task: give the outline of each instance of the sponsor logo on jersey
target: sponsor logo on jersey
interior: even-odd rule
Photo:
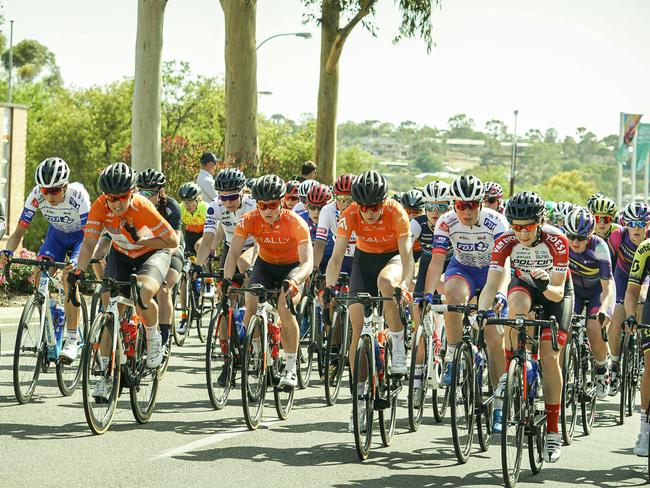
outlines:
[[[39,207],[39,202],[37,198],[33,198],[31,203],[32,205],[33,206],[37,208]]]
[[[342,229],[347,230],[348,228],[347,224],[346,217],[342,217],[339,221],[338,223],[338,227]]]
[[[491,230],[494,230],[496,226],[496,222],[492,221],[490,218],[486,218],[484,221],[484,226]]]
[[[72,196],[69,200],[70,205],[76,210],[79,210],[80,206],[80,205]]]
[[[440,229],[445,232],[448,232],[449,230],[449,226],[446,221],[442,221],[440,225]]]
[[[480,242],[476,243],[457,243],[456,249],[462,252],[473,252],[471,251],[483,252],[487,251],[489,247],[485,242]]]
[[[214,209],[211,205],[210,207],[208,207],[207,211],[207,215],[211,215],[211,217],[214,213]]]
[[[261,243],[270,244],[285,244],[289,242],[291,238],[278,236],[279,237],[269,237],[259,236],[261,237],[256,237],[256,240]]]

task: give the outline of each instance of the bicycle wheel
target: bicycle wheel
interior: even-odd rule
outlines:
[[[209,326],[205,357],[206,361],[206,379],[209,398],[212,405],[216,410],[221,410],[226,404],[231,389],[234,372],[234,356],[230,339],[228,332],[228,319],[221,312],[215,315]]]
[[[101,312],[103,308],[103,305],[101,299],[101,284],[97,284],[94,291],[92,296],[91,303],[89,323],[92,324],[97,314]]]
[[[351,388],[353,401],[352,406],[355,446],[359,459],[363,461],[367,458],[371,447],[374,411],[374,390],[373,379],[375,368],[372,363],[373,359],[371,338],[367,335],[361,337],[358,342]]]
[[[127,359],[127,369],[132,378],[132,385],[130,388],[130,401],[133,414],[136,421],[141,424],[148,422],[154,410],[158,388],[158,368],[153,369],[146,367],[146,342],[144,325],[140,323],[138,329],[138,333],[136,345],[136,354],[131,358]]]
[[[157,376],[159,381],[162,379],[168,368],[171,356],[172,344],[173,342],[172,338],[172,334],[170,333],[166,344],[163,344],[163,359],[160,365],[157,370]]]
[[[626,400],[627,399],[626,407],[627,409],[626,414],[628,417],[633,415],[636,404],[636,394],[638,389],[641,366],[640,348],[638,347],[639,340],[638,336],[635,336],[630,352],[630,366],[628,375]]]
[[[390,406],[386,409],[379,410],[378,417],[382,442],[385,447],[389,447],[394,436],[396,421],[397,402],[398,394],[401,388],[400,379],[395,378],[388,374],[390,370],[392,357],[392,347],[390,338],[387,338],[385,346],[385,353],[384,378],[382,391],[384,395],[388,400]]]
[[[269,373],[273,386],[274,402],[277,415],[280,420],[286,420],[288,417],[292,407],[293,403],[295,388],[280,388],[278,384],[286,366],[286,360],[284,354],[284,350],[280,349],[278,357],[274,358]]]
[[[475,384],[472,351],[465,342],[461,342],[455,351],[452,369],[452,382],[450,386],[450,393],[449,402],[451,409],[451,424],[454,449],[458,461],[462,464],[466,463],[469,457],[473,440],[475,392]]]
[[[315,331],[317,318],[316,315],[316,302],[310,297],[304,295],[299,306],[300,314],[299,331],[300,335],[298,355],[297,359],[298,363],[297,373],[299,389],[304,389],[308,387],[312,371],[313,356],[315,349]]]
[[[14,350],[13,371],[13,385],[17,401],[21,404],[29,402],[33,396],[46,352],[45,330],[41,331],[40,323],[43,306],[35,296],[30,296],[24,308],[19,322]]]
[[[627,405],[628,401],[627,397],[629,393],[628,389],[630,365],[630,351],[628,345],[629,336],[627,336],[623,342],[622,350],[622,359],[620,363],[619,376],[620,374],[620,388],[619,411],[619,424],[624,425],[624,419],[627,413]]]
[[[503,402],[503,415],[501,439],[501,449],[502,471],[506,488],[513,488],[517,483],[521,467],[521,461],[523,450],[523,443],[525,432],[525,416],[523,394],[523,388],[522,369],[519,361],[515,359],[511,363],[508,371],[506,387]]]
[[[246,423],[250,430],[255,430],[259,425],[263,412],[267,382],[265,349],[266,345],[266,328],[260,316],[253,316],[249,323],[242,358],[242,375],[241,386],[243,411]]]
[[[215,314],[215,303],[214,296],[209,297],[201,296],[199,303],[198,313],[196,316],[196,320],[197,334],[200,340],[203,344],[206,340],[206,334],[210,323]]]
[[[84,413],[90,429],[96,434],[103,434],[110,426],[115,410],[120,390],[121,369],[120,360],[121,352],[112,350],[113,342],[113,318],[111,313],[101,313],[96,316],[88,334],[83,356],[83,371],[82,382]],[[100,345],[103,341],[104,347],[104,355],[102,353]],[[98,392],[102,392],[104,394],[95,396]]]
[[[534,427],[533,426],[534,433],[529,433],[527,439],[529,458],[529,463],[533,474],[537,474],[540,472],[544,462],[544,448],[546,440],[546,424],[544,422]]]
[[[444,372],[444,352],[446,349],[446,336],[443,328],[439,345],[434,340],[433,349],[433,362],[431,378],[432,386],[432,402],[434,419],[439,423],[443,421],[449,404],[449,399],[450,389],[442,384],[442,380]]]
[[[596,394],[595,365],[592,355],[585,346],[582,351],[583,358],[582,360],[583,364],[581,368],[582,380],[581,411],[581,418],[583,431],[585,435],[589,435],[593,429],[596,413],[596,404],[597,398]]]
[[[80,315],[77,330],[77,348],[78,352],[76,360],[70,364],[65,363],[59,359],[56,364],[56,372],[57,384],[62,395],[69,396],[74,392],[78,385],[82,374],[82,354],[85,340],[88,330],[88,322],[87,309],[85,299],[81,295],[80,306]]]
[[[424,404],[427,397],[428,387],[429,368],[431,367],[430,338],[424,331],[424,327],[420,323],[413,337],[411,353],[411,360],[409,376],[408,403],[409,425],[412,432],[418,431],[423,416]],[[420,384],[420,388],[415,388],[415,380]],[[423,356],[419,363],[417,358],[420,353]]]
[[[572,339],[568,345],[568,349],[565,350],[565,357],[563,371],[563,384],[560,413],[560,417],[562,432],[562,437],[565,445],[570,445],[572,442],[577,421],[578,409],[578,393],[577,389],[578,375],[578,359],[576,345]]]
[[[335,404],[338,398],[341,388],[343,373],[345,369],[347,354],[346,340],[347,336],[347,330],[349,326],[347,309],[336,308],[333,315],[332,322],[327,340],[327,345],[325,353],[325,394],[327,405],[331,406]]]
[[[190,292],[186,273],[183,273],[179,281],[175,286],[174,294],[179,296],[174,301],[175,305],[174,307],[175,311],[173,325],[173,334],[176,345],[181,347],[184,345],[191,322],[190,310],[191,304]],[[179,333],[178,326],[178,322],[175,318],[176,312],[180,313],[181,321],[185,315],[185,326],[183,331]],[[181,305],[184,301],[185,306]]]
[[[487,349],[483,349],[477,354],[481,361],[481,365],[475,364],[476,388],[475,400],[476,406],[476,416],[477,434],[480,448],[482,452],[488,451],[491,439],[491,434],[493,407],[493,389],[490,380],[489,371],[488,367],[489,363]]]

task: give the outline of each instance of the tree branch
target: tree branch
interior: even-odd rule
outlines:
[[[360,8],[356,15],[341,29],[338,32],[335,40],[330,51],[326,65],[326,71],[329,73],[333,71],[338,64],[345,43],[349,35],[358,23],[371,12],[372,8],[376,2],[376,0],[362,0]]]

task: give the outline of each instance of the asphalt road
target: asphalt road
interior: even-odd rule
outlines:
[[[405,389],[401,396],[396,435],[390,448],[381,447],[378,431],[369,459],[362,463],[358,461],[352,435],[346,431],[351,407],[349,394],[345,389],[336,406],[326,407],[322,385],[317,380],[308,389],[297,392],[295,404],[288,421],[277,421],[271,395],[267,395],[264,424],[255,432],[248,432],[242,415],[239,390],[235,390],[225,410],[216,411],[210,406],[205,385],[204,348],[195,335],[187,339],[185,348],[174,348],[168,373],[162,381],[156,409],[149,423],[140,426],[133,420],[127,395],[123,396],[109,432],[102,436],[93,435],[86,425],[80,389],[67,399],[60,395],[53,372],[42,375],[33,402],[18,406],[13,393],[11,369],[15,327],[0,321],[3,354],[0,358],[0,486],[152,486],[332,486],[337,487],[350,486],[502,486],[500,451],[496,440],[485,454],[474,450],[468,464],[459,465],[454,456],[449,421],[436,425],[429,408],[419,432],[409,433]],[[526,459],[519,486],[570,486],[627,487],[645,484],[648,476],[647,459],[635,457],[631,451],[638,429],[638,416],[628,418],[623,426],[616,425],[617,403],[607,401],[600,404],[595,428],[590,436],[583,436],[579,426],[573,445],[563,448],[561,461],[553,465],[545,464],[540,475],[531,475]]]

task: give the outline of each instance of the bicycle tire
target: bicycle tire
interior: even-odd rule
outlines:
[[[560,418],[562,438],[565,445],[571,445],[574,436],[578,413],[578,401],[577,380],[579,372],[578,369],[578,358],[575,341],[571,340],[568,344],[568,349],[565,349],[564,363],[562,372],[563,374],[563,384],[560,407]]]
[[[342,313],[337,306],[334,312],[330,328],[325,355],[325,394],[327,405],[331,406],[336,403],[340,393],[342,383],[342,379],[345,368],[347,355],[347,349],[346,345],[347,339],[347,330],[349,326],[347,308]],[[338,334],[339,345],[338,354],[332,349],[334,345],[333,343]],[[335,373],[331,376],[329,369],[332,365],[335,369]]]
[[[522,368],[518,360],[513,359],[508,370],[507,380],[503,402],[503,415],[501,439],[501,450],[502,470],[505,486],[509,488],[514,488],[518,480],[521,468],[521,462],[525,429],[524,424],[524,412]]]
[[[374,389],[373,380],[375,372],[375,366],[373,363],[373,354],[371,340],[368,336],[362,336],[358,341],[354,372],[352,375],[352,408],[355,445],[358,457],[362,461],[367,459],[371,448],[374,412]],[[365,413],[365,432],[362,432],[362,426],[359,421],[359,407],[361,402],[363,402]],[[361,382],[361,371],[366,371],[365,378],[363,382],[364,388],[363,395],[358,390],[358,386]]]
[[[174,320],[172,326],[174,341],[177,346],[182,347],[184,344],[187,337],[191,322],[190,307],[190,297],[187,278],[187,274],[183,273],[174,288],[174,295],[178,297],[174,301],[175,305],[174,310]],[[184,331],[182,333],[178,331],[178,325],[175,319],[176,311],[181,311],[181,321],[182,319],[182,315],[186,315],[186,322]],[[185,295],[185,308],[182,307],[181,293]]]
[[[85,298],[81,296],[80,304],[81,314],[77,330],[77,343],[78,351],[77,358],[72,364],[65,364],[60,358],[56,364],[56,375],[58,388],[63,396],[71,396],[76,389],[81,379],[82,371],[82,364],[84,341],[88,331],[88,313]]]
[[[299,324],[299,345],[297,359],[297,369],[298,385],[300,389],[304,389],[309,386],[312,370],[315,341],[316,315],[316,305],[314,300],[310,297],[304,296],[301,301],[300,305]],[[302,321],[305,317],[306,312],[309,323],[304,335],[302,332]]]
[[[592,431],[595,419],[597,398],[596,393],[595,366],[593,356],[587,348],[583,348],[581,355],[586,356],[582,358],[583,364],[581,368],[582,372],[582,385],[583,389],[581,405],[581,421],[584,434],[589,435]]]
[[[489,373],[489,360],[487,348],[478,353],[481,355],[482,361],[480,376],[475,373],[476,393],[476,418],[477,434],[479,445],[481,452],[486,452],[489,448],[491,441],[493,407],[494,403],[488,399],[493,398],[493,390]],[[489,400],[485,404],[484,400]]]
[[[15,341],[13,363],[13,382],[14,392],[18,403],[23,404],[28,403],[32,398],[34,394],[46,352],[45,329],[40,330],[40,322],[44,305],[33,295],[28,298],[20,318]],[[37,321],[32,320],[36,311]],[[28,339],[29,345],[24,344]]]
[[[412,432],[416,432],[420,426],[425,406],[428,390],[428,382],[429,369],[431,366],[430,343],[430,338],[424,332],[424,328],[421,323],[417,328],[413,338],[411,352],[411,362],[409,372],[409,385],[407,402],[409,419],[409,427]],[[422,366],[422,371],[419,377],[416,375],[417,357],[421,347],[424,355]],[[415,400],[415,395],[420,395],[420,405],[418,409],[414,406]],[[422,386],[418,389],[415,388],[414,383],[416,379],[420,380]]]
[[[538,474],[541,470],[544,463],[544,448],[546,440],[546,424],[544,423],[535,427],[535,433],[529,433],[527,437],[529,460],[530,467],[533,474]]]
[[[101,284],[97,284],[93,292],[91,300],[90,319],[89,323],[92,324],[94,319],[101,310],[102,306],[101,295]]]
[[[636,404],[636,396],[640,376],[641,362],[641,349],[639,346],[639,341],[638,332],[635,332],[634,339],[630,356],[630,369],[627,384],[628,392],[626,396],[627,398],[627,411],[626,413],[628,417],[632,416],[634,412]]]
[[[250,319],[242,355],[242,377],[241,382],[242,404],[245,420],[249,430],[256,430],[261,420],[263,413],[267,384],[266,363],[266,328],[262,320],[259,316],[254,316]],[[254,350],[254,334],[258,333],[259,343],[259,349],[256,353]],[[255,377],[257,377],[257,382],[253,382]]]
[[[389,336],[386,340],[384,355],[385,359],[384,366],[384,394],[388,396],[390,407],[386,409],[379,410],[378,417],[381,438],[384,447],[390,446],[394,437],[396,423],[397,399],[400,387],[400,379],[395,378],[389,374],[392,358],[392,344]]]
[[[432,377],[433,384],[432,389],[432,402],[434,419],[438,423],[443,422],[449,403],[449,397],[450,389],[442,384],[442,380],[444,372],[444,356],[442,352],[446,349],[446,335],[443,327],[441,330],[441,335],[440,339],[441,343],[439,354],[435,354],[436,343],[433,345],[434,349]]]
[[[205,358],[206,362],[206,381],[209,399],[214,409],[219,410],[223,409],[226,404],[231,390],[234,373],[234,356],[233,345],[231,340],[227,333],[227,320],[223,313],[220,312],[215,315],[210,324],[206,344]],[[222,386],[219,381],[221,371],[225,371],[225,382]],[[226,339],[222,340],[220,336],[226,333]]]
[[[471,355],[472,351],[465,342],[461,342],[455,351],[452,369],[452,382],[450,386],[450,396],[449,401],[450,405],[452,436],[455,454],[460,464],[465,464],[470,456],[473,439],[474,427],[475,384],[473,362]]]
[[[148,423],[155,408],[158,389],[158,368],[151,369],[146,366],[146,341],[144,324],[140,323],[138,329],[138,334],[136,346],[136,354],[134,358],[127,360],[127,368],[134,368],[130,373],[137,379],[136,383],[129,388],[130,400],[133,415],[136,421],[140,424]]]
[[[622,359],[620,363],[620,371],[619,369],[620,381],[619,418],[619,424],[623,425],[626,414],[628,389],[627,385],[630,366],[630,357],[629,359],[630,352],[628,346],[629,335],[625,337],[621,351],[622,351]]]

